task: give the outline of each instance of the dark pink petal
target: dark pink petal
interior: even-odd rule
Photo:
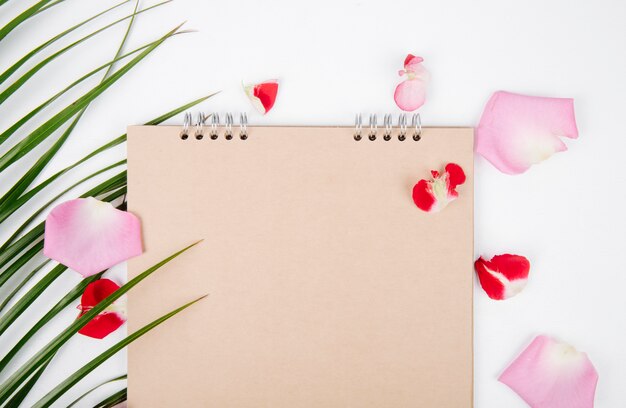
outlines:
[[[503,300],[514,296],[521,292],[526,285],[530,268],[530,263],[527,258],[518,255],[505,254],[494,256],[489,262],[480,256],[475,262],[475,269],[482,287],[489,297],[496,300]]]
[[[114,303],[95,317],[80,330],[79,333],[92,338],[102,339],[124,324],[126,320],[125,308],[119,298],[118,301]],[[100,279],[91,283],[86,287],[81,299],[80,312],[79,317],[83,315],[115,291],[119,289],[119,285],[108,279]]]
[[[423,58],[418,56],[415,56],[411,54],[408,54],[404,62],[404,68],[406,71],[410,71],[414,72],[418,70],[420,65],[419,64],[423,62]]]
[[[44,255],[65,265],[86,277],[92,275],[142,253],[140,225],[139,220],[133,214],[118,210],[109,203],[102,202],[90,197],[88,198],[71,200],[57,206],[51,211],[46,220],[45,229]]]
[[[548,158],[553,154],[568,149],[559,137],[577,138],[578,136],[572,99],[527,96],[502,91],[498,91],[492,95],[485,108],[476,132],[475,138],[476,152],[482,155],[501,171],[508,174],[518,174],[526,171],[532,165],[540,162]]]
[[[277,96],[278,88],[278,80],[269,80],[261,83],[245,86],[244,90],[254,106],[261,114],[265,114],[271,110],[274,105]]]
[[[464,183],[466,179],[465,173],[460,166],[454,163],[447,164],[443,173],[433,170],[431,171],[432,179],[428,180],[422,179],[414,186],[412,194],[413,200],[417,207],[427,212],[436,212],[441,210],[458,197],[457,186]]]
[[[593,408],[595,392],[598,379],[598,374],[588,356],[567,344],[558,342],[546,336],[538,336],[533,341],[510,365],[498,379],[514,391],[532,408]]]

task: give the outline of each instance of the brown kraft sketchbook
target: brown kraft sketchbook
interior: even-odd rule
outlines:
[[[131,344],[128,353],[128,399],[130,408],[185,407],[252,408],[356,407],[471,408],[473,397],[472,300],[473,228],[473,129],[447,127],[423,128],[421,140],[398,140],[398,129],[393,129],[391,140],[363,138],[356,142],[353,127],[248,126],[246,141],[239,137],[239,128],[233,128],[233,138],[227,141],[222,126],[215,141],[206,133],[200,141],[193,132],[183,141],[180,126],[131,126],[128,130],[128,208],[141,219],[145,253],[129,262],[129,279],[194,241],[204,240],[154,273],[128,293],[129,333],[203,294],[208,296]],[[438,213],[423,213],[412,201],[413,185],[450,161],[461,165],[468,178],[458,189],[460,197]]]

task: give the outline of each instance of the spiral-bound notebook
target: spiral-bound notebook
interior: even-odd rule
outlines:
[[[204,241],[163,267],[128,293],[129,333],[198,296],[209,295],[129,346],[128,392],[130,408],[161,407],[277,408],[402,407],[459,408],[472,406],[473,129],[469,128],[424,128],[418,141],[402,128],[381,129],[355,138],[355,127],[208,127],[183,131],[180,126],[130,126],[128,133],[129,210],[141,217],[145,253],[129,263],[130,278],[191,242]],[[450,161],[460,164],[467,174],[467,182],[458,188],[459,198],[438,213],[425,213],[416,207],[411,196],[413,185]]]

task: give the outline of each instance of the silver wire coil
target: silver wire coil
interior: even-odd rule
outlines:
[[[393,117],[391,114],[385,114],[383,118],[383,128],[382,139],[385,141],[390,141],[394,132]],[[398,132],[397,136],[399,141],[405,141],[409,132],[408,127],[407,115],[403,113],[398,116],[397,126]],[[421,140],[422,134],[422,130],[421,117],[419,113],[414,113],[411,118],[412,139],[415,141]],[[369,125],[368,138],[371,142],[377,140],[378,127],[376,114],[369,114]],[[359,142],[362,138],[362,133],[363,129],[362,124],[362,115],[357,113],[355,121],[354,140]]]
[[[220,129],[223,129],[223,136],[225,140],[232,140],[236,132],[235,129],[234,117],[232,113],[226,113],[224,116],[225,121],[223,127],[220,126],[220,115],[215,112],[208,114],[199,111],[195,125],[193,122],[191,113],[187,112],[184,116],[183,125],[180,134],[181,140],[188,140],[192,124],[194,127],[194,135],[196,140],[203,140],[205,133],[205,128],[206,122],[210,119],[208,136],[212,140],[217,140],[220,136]],[[419,141],[422,137],[422,130],[421,117],[419,113],[412,114],[411,119],[410,131],[408,125],[407,114],[403,113],[398,116],[397,125],[397,137],[399,141],[405,141],[409,132],[414,141]],[[382,139],[385,141],[390,141],[394,132],[393,116],[390,114],[385,114],[383,118],[383,126]],[[369,128],[367,132],[367,138],[371,141],[376,141],[378,137],[378,119],[376,114],[369,114]],[[248,127],[248,119],[247,114],[242,112],[239,116],[238,135],[241,140],[247,140],[249,136]],[[360,141],[363,137],[363,129],[362,114],[357,114],[355,118],[355,125],[353,137],[355,141]]]

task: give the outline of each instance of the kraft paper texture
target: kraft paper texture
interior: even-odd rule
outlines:
[[[398,141],[396,129],[391,141],[383,141],[380,128],[377,141],[354,141],[352,127],[248,127],[249,139],[240,141],[236,127],[233,140],[209,139],[207,130],[203,139],[180,140],[181,126],[131,126],[128,132],[129,210],[141,218],[145,253],[129,262],[129,278],[193,242],[203,239],[200,244],[173,260],[128,293],[129,333],[202,294],[207,297],[130,345],[128,391],[130,408],[183,407],[254,408],[344,407],[363,408],[459,408],[472,407],[473,163],[473,131],[469,128],[424,128],[421,141]],[[431,169],[442,170],[447,162],[459,163],[467,174],[467,182],[457,188],[460,196],[439,214],[420,211],[411,199],[412,187],[419,179],[429,177]]]

